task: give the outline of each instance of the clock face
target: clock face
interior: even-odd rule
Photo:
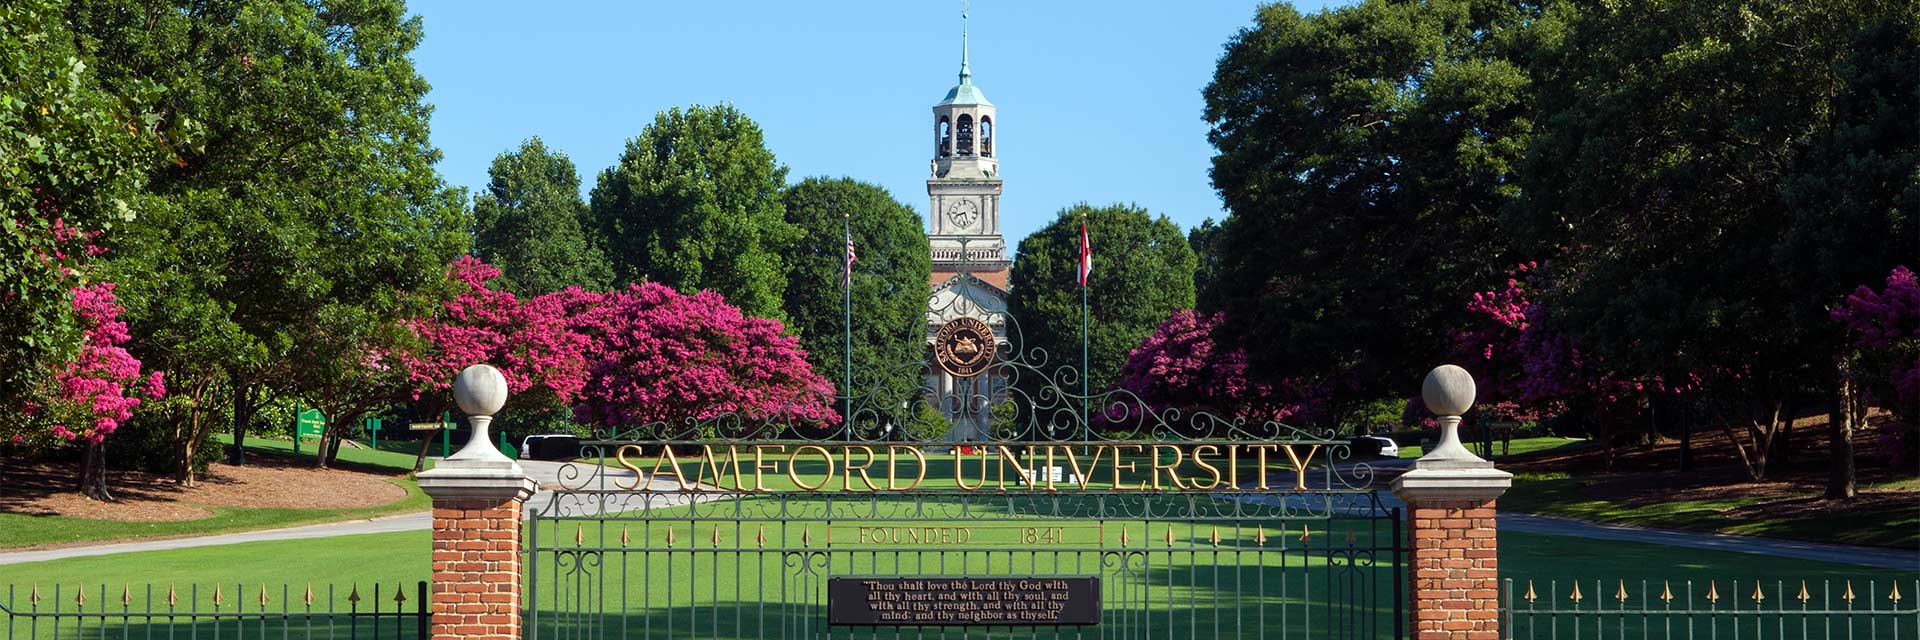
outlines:
[[[964,228],[971,227],[979,218],[978,206],[971,200],[959,200],[951,205],[947,212],[948,217],[956,226]]]

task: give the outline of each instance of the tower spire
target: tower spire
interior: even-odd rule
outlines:
[[[969,61],[968,32],[968,26],[969,12],[964,2],[963,4],[963,41],[962,62],[959,77],[960,84],[970,84],[971,76]]]

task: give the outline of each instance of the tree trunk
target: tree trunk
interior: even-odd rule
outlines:
[[[315,453],[315,467],[322,470],[328,469],[329,460],[325,453],[333,435],[332,425],[328,424],[321,429],[321,434],[316,444]]]
[[[424,460],[433,441],[433,437],[430,436],[421,438],[421,447],[415,461],[413,467],[413,471],[417,473],[423,470]]]
[[[1836,359],[1837,374],[1834,402],[1829,418],[1829,436],[1830,476],[1824,497],[1828,499],[1851,500],[1856,496],[1856,481],[1855,458],[1852,440],[1855,417],[1851,373],[1844,359]]]
[[[190,437],[179,449],[177,453],[177,465],[176,480],[178,484],[189,487],[193,486],[195,481],[193,465],[193,461],[198,448],[198,441]]]
[[[104,441],[88,444],[83,455],[79,488],[84,496],[91,499],[105,501],[115,501],[107,489]]]
[[[228,456],[228,463],[237,466],[243,466],[245,461],[244,450],[245,438],[255,414],[254,398],[255,386],[250,384],[236,384],[234,389],[233,424],[233,443]]]

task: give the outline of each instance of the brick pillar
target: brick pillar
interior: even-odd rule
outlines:
[[[433,500],[432,583],[430,596],[433,640],[521,640],[521,542],[524,501],[534,493],[535,485],[517,464],[494,449],[486,428],[507,397],[505,381],[499,372],[486,365],[475,365],[463,370],[453,384],[454,397],[474,429],[466,446],[417,477],[419,486]]]
[[[1488,499],[1415,498],[1407,501],[1411,547],[1409,604],[1411,637],[1420,640],[1498,640],[1498,592],[1497,539],[1495,535],[1494,500]]]
[[[521,536],[525,493],[516,490],[505,495],[434,496],[433,505],[432,580],[430,596],[433,640],[518,640],[521,636]]]
[[[1471,407],[1475,387],[1470,376],[1461,368],[1446,364],[1429,374],[1422,393],[1429,410],[1439,417],[1442,432],[1439,444],[1392,483],[1392,491],[1405,502],[1410,534],[1410,637],[1419,640],[1499,640],[1499,602],[1495,500],[1511,485],[1511,474],[1494,469],[1492,464],[1473,455],[1460,444],[1457,434],[1461,414]]]

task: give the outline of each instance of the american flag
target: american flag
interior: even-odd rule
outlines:
[[[849,232],[846,238],[846,250],[843,277],[843,287],[850,287],[851,274],[851,270],[857,259],[854,243]]]

